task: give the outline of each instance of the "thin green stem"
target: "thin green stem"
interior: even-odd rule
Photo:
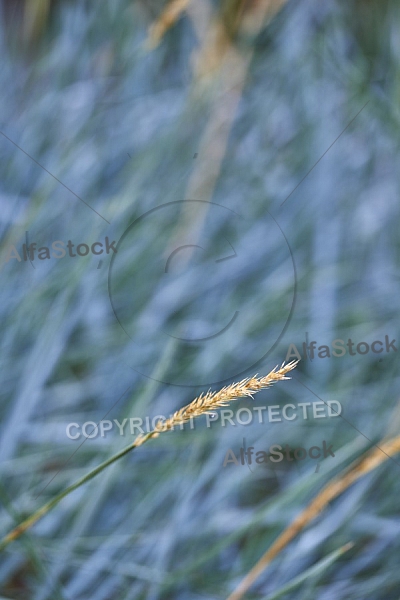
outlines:
[[[55,497],[40,508],[16,527],[0,541],[0,551],[4,550],[7,545],[19,537],[52,509],[65,497],[95,477],[109,466],[117,461],[139,445],[141,445],[157,433],[153,430],[141,438],[139,444],[137,440],[105,461],[61,492]]]

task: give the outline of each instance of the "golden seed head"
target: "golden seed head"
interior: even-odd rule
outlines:
[[[292,361],[287,364],[282,363],[281,367],[276,366],[270,373],[263,377],[254,376],[224,387],[218,391],[211,391],[203,392],[189,404],[178,410],[168,419],[164,421],[158,421],[152,433],[151,437],[158,437],[159,433],[173,429],[176,426],[188,422],[191,418],[195,418],[214,411],[219,408],[227,406],[231,401],[245,397],[249,397],[253,398],[253,394],[263,389],[270,387],[275,381],[290,379],[286,374],[297,366],[298,361]],[[141,445],[145,440],[143,435],[139,435],[135,442],[136,445]]]

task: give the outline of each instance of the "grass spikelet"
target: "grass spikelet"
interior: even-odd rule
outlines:
[[[288,379],[285,375],[298,364],[295,360],[286,365],[282,364],[281,368],[275,367],[267,376],[259,378],[255,376],[227,386],[218,391],[203,393],[186,406],[176,412],[165,422],[157,422],[155,428],[147,434],[138,436],[133,443],[106,460],[73,484],[68,487],[40,508],[16,527],[0,541],[0,551],[4,549],[7,545],[19,537],[52,509],[65,497],[95,477],[106,468],[153,437],[158,437],[161,432],[171,430],[176,425],[187,422],[192,418],[198,417],[222,407],[226,406],[233,400],[248,396],[253,397],[254,393],[271,386],[276,381]]]
[[[183,424],[194,418],[213,412],[218,409],[226,406],[232,401],[246,397],[251,397],[260,390],[268,388],[277,381],[291,379],[285,375],[296,366],[299,361],[293,361],[285,365],[284,362],[280,368],[276,367],[268,374],[263,377],[254,376],[229,385],[224,387],[218,391],[209,391],[201,394],[190,403],[176,412],[167,420],[157,422],[155,427],[152,433],[152,437],[157,437],[161,432],[172,430],[175,426]]]

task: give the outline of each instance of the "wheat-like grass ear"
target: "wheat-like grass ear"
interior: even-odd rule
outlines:
[[[230,402],[239,398],[249,396],[264,388],[270,387],[274,382],[287,379],[286,374],[296,366],[297,362],[293,361],[286,365],[282,364],[281,368],[275,367],[267,376],[259,378],[256,377],[245,379],[238,383],[234,383],[218,391],[203,393],[186,406],[177,411],[165,423],[157,422],[155,428],[150,432],[144,435],[139,435],[134,442],[102,463],[41,507],[16,527],[0,541],[0,551],[4,549],[7,545],[19,537],[52,509],[65,497],[95,477],[106,468],[136,448],[142,445],[150,439],[158,436],[162,433],[173,429],[175,425],[187,422],[192,418],[196,418],[224,406]]]

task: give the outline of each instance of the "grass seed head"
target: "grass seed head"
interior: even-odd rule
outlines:
[[[245,397],[251,397],[253,400],[253,395],[262,389],[266,389],[277,381],[291,379],[285,375],[297,366],[298,361],[292,361],[287,364],[282,363],[281,367],[276,366],[270,373],[263,377],[254,376],[229,385],[224,387],[218,391],[211,391],[203,392],[189,404],[174,413],[170,418],[165,421],[157,421],[152,437],[158,437],[159,433],[173,429],[175,426],[183,424],[187,422],[192,418],[196,418],[208,413],[212,413],[217,409],[227,406],[232,401]],[[140,439],[145,436],[138,436],[139,445],[144,442]]]

